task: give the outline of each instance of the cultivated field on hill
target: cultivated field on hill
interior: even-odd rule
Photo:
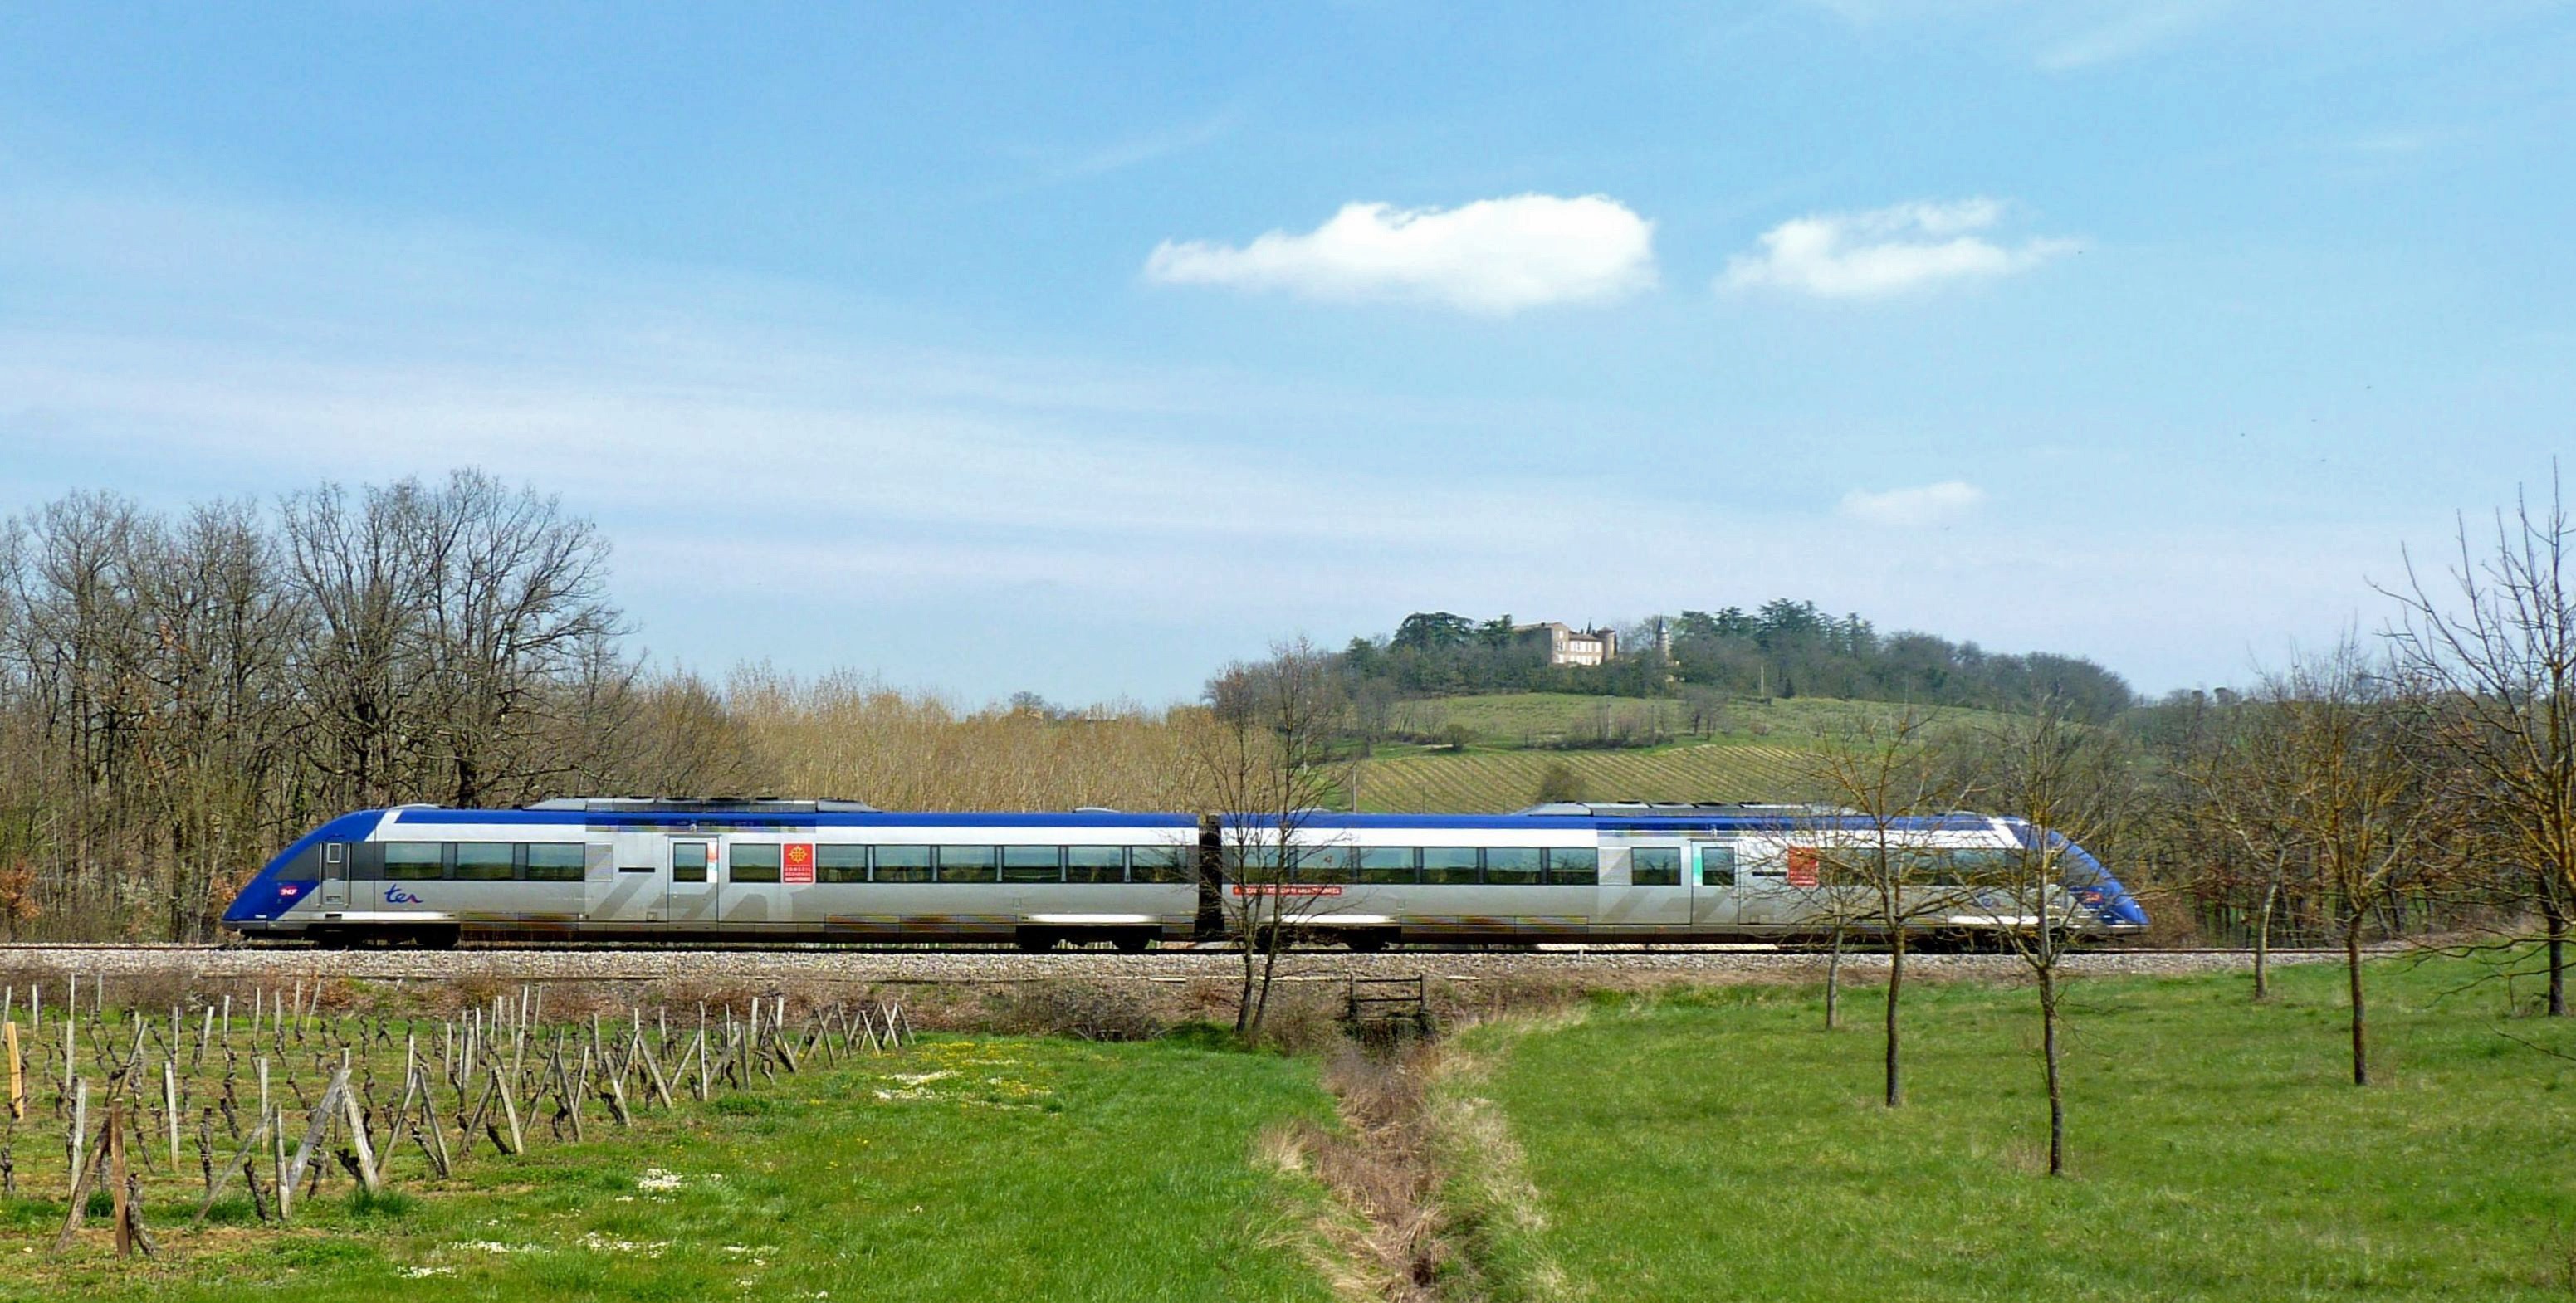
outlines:
[[[1616,741],[1624,731],[1658,731],[1677,743],[1761,743],[1799,746],[1867,722],[1883,721],[1907,709],[1896,703],[1806,697],[1790,698],[1713,697],[1697,701],[1680,698],[1641,699],[1558,693],[1505,693],[1420,699],[1397,704],[1397,724],[1408,733],[1431,735],[1453,726],[1467,729],[1473,749],[1591,745],[1606,737]],[[1987,718],[1987,712],[1942,707],[1925,713],[1963,722]]]
[[[1867,724],[1891,720],[1906,709],[1902,705],[1809,698],[1735,701],[1706,708],[1675,700],[1654,701],[1536,693],[1469,696],[1405,703],[1410,729],[1419,724],[1464,729],[1469,739],[1459,747],[1387,747],[1361,766],[1359,806],[1374,811],[1472,812],[1509,810],[1532,803],[1550,769],[1563,766],[1587,800],[1728,801],[1802,800],[1814,787],[1815,749],[1823,740]],[[1642,747],[1571,746],[1602,736],[1670,736],[1664,744]],[[1972,727],[1994,718],[1984,712],[1944,709],[1933,716],[1951,726]]]
[[[1795,799],[1811,785],[1812,753],[1797,747],[1749,744],[1712,744],[1629,751],[1562,752],[1514,750],[1453,754],[1426,752],[1367,761],[1360,770],[1360,808],[1373,811],[1479,812],[1507,811],[1531,804],[1551,767],[1562,766],[1576,777],[1585,800],[1744,801]]]
[[[1908,990],[1909,1107],[1880,1108],[1875,1000],[1851,1000],[1847,1032],[1822,1030],[1816,993],[1807,987],[1739,986],[1595,1001],[1581,1021],[1520,1035],[1487,1027],[1461,1043],[1492,1063],[1488,1077],[1457,1085],[1499,1107],[1522,1153],[1542,1225],[1487,1246],[1491,1259],[1527,1283],[1562,1275],[1566,1296],[1639,1299],[1922,1300],[2566,1299],[2576,1283],[2576,1198],[2563,1163],[2576,1118],[2569,1063],[2508,1040],[2504,1033],[2576,1050],[2565,1027],[2507,1016],[2508,989],[2466,962],[2373,964],[2373,1011],[2384,1082],[2361,1090],[2348,1084],[2339,971],[2325,965],[2283,971],[2273,1003],[2250,1004],[2241,978],[2099,979],[2080,985],[2069,1061],[2073,1171],[2069,1180],[2040,1177],[2046,1120],[2027,992],[1964,982]]]

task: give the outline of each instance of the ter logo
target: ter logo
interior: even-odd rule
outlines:
[[[783,847],[783,863],[782,882],[792,884],[810,884],[814,882],[814,846],[810,843],[790,843]]]

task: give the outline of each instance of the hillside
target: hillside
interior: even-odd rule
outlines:
[[[1822,739],[1872,721],[1894,718],[1905,706],[1811,698],[1731,701],[1711,717],[1697,719],[1683,702],[1622,700],[1567,694],[1492,694],[1403,703],[1416,717],[1401,722],[1406,731],[1424,735],[1464,727],[1470,738],[1465,748],[1388,748],[1361,765],[1358,806],[1371,811],[1475,812],[1509,810],[1532,803],[1548,769],[1561,764],[1575,775],[1587,800],[1746,801],[1798,799],[1807,794],[1816,750]],[[1662,744],[1642,748],[1566,749],[1568,744],[1606,735],[1669,739]],[[1985,712],[1950,710],[1941,717],[1966,725],[1990,717]]]

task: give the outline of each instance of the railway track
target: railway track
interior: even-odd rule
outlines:
[[[0,975],[60,974],[229,978],[332,976],[372,980],[438,980],[473,977],[526,981],[628,981],[689,980],[898,983],[993,983],[1067,979],[1178,982],[1240,975],[1238,954],[1220,947],[1171,947],[1132,956],[1098,948],[1032,955],[1005,948],[857,949],[831,946],[741,945],[684,948],[599,945],[478,945],[449,950],[367,949],[335,950],[282,946],[92,943],[0,943]],[[1410,948],[1367,954],[1321,949],[1292,951],[1281,958],[1282,971],[1298,981],[1421,974],[1466,981],[1532,977],[1694,976],[1799,977],[1821,970],[1825,955],[1759,946],[1631,946],[1547,946],[1526,950]],[[2090,974],[2183,974],[2250,968],[2251,952],[2219,949],[2103,949],[2068,955],[2067,971]],[[2023,968],[2014,955],[1909,955],[1909,968],[1923,973],[2010,976]],[[2340,961],[2340,950],[2274,950],[2273,963]],[[1885,955],[1854,951],[1843,958],[1846,969],[1863,973],[1883,969]]]

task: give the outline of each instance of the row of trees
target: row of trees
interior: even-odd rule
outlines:
[[[1821,749],[1813,794],[1861,816],[1862,832],[1827,836],[1813,901],[1833,931],[1863,928],[1890,940],[1882,1040],[1886,1106],[1904,1105],[1902,1011],[1908,926],[1963,912],[2013,916],[2001,935],[2032,971],[2049,1113],[2049,1171],[2064,1169],[2067,1125],[2059,1055],[2064,997],[2058,892],[2072,846],[2043,836],[1973,873],[1927,876],[1902,819],[1959,806],[2018,816],[2101,853],[2134,886],[2174,899],[2224,900],[2253,918],[2253,997],[2270,996],[2264,949],[2280,916],[2342,949],[2345,965],[2351,1083],[2372,1083],[2366,946],[2438,920],[2437,945],[2536,954],[2546,973],[2545,1016],[2565,1017],[2564,948],[2569,902],[2576,899],[2576,599],[2567,574],[2576,535],[2555,488],[2545,506],[2520,502],[2481,537],[2463,529],[2448,563],[2387,590],[2397,610],[2381,637],[2350,637],[2264,677],[2251,692],[2183,698],[2110,727],[2088,724],[2063,699],[2044,695],[2025,710],[1952,729],[1930,710],[1871,719]],[[1836,1022],[1837,983],[1828,978],[1825,1019]]]
[[[216,502],[168,516],[107,495],[75,494],[0,524],[0,932],[14,934],[44,918],[49,932],[204,937],[239,878],[280,845],[331,812],[401,801],[504,803],[573,790],[690,790],[725,776],[732,726],[714,692],[687,678],[647,679],[621,646],[622,620],[606,591],[608,547],[590,523],[566,515],[555,500],[464,471],[437,485],[411,480],[355,492],[327,483],[274,503]]]
[[[1388,637],[1354,639],[1337,659],[1359,703],[1468,692],[1549,691],[1652,698],[1694,688],[1725,693],[1794,697],[1800,695],[1952,706],[2016,708],[2044,696],[2064,702],[2076,719],[2107,722],[2135,704],[2133,691],[2118,675],[2086,659],[2045,653],[2002,654],[1921,632],[1882,633],[1860,615],[1832,616],[1811,602],[1781,598],[1750,612],[1732,606],[1713,612],[1690,610],[1663,621],[1670,636],[1669,657],[1657,651],[1652,618],[1619,631],[1623,655],[1602,666],[1551,666],[1541,644],[1514,638],[1512,616],[1477,621],[1445,611],[1413,613]]]

